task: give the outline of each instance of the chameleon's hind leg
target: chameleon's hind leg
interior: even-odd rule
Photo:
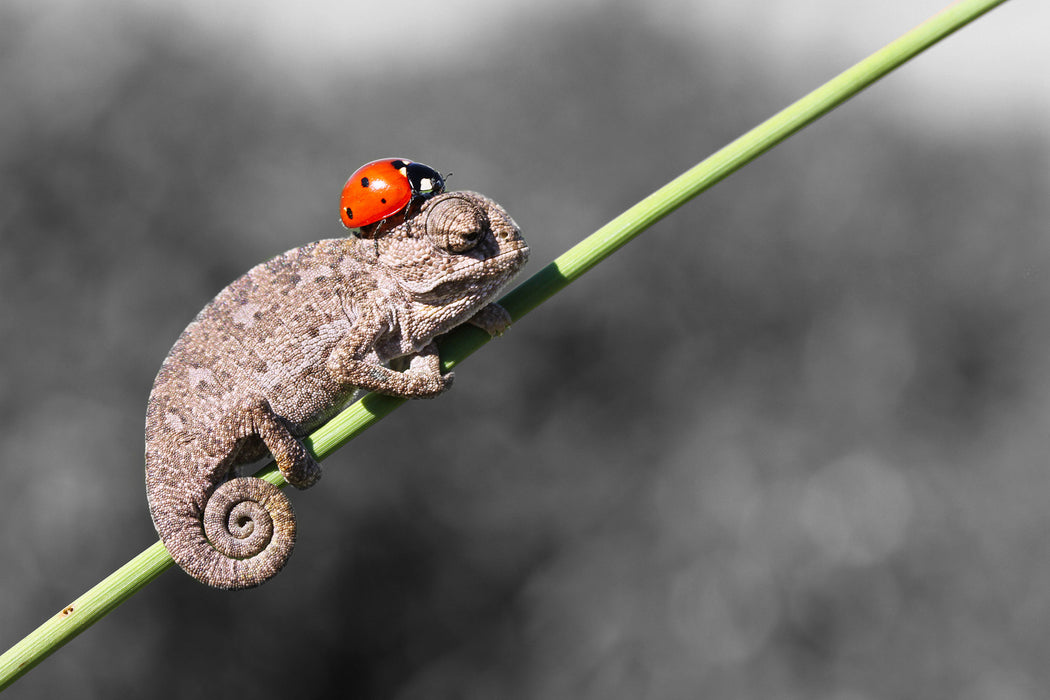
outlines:
[[[263,398],[255,398],[242,405],[241,414],[247,434],[258,435],[272,455],[282,475],[288,483],[299,489],[304,489],[313,485],[320,479],[322,471],[320,465],[299,439],[293,435],[284,420],[273,412],[268,401]]]

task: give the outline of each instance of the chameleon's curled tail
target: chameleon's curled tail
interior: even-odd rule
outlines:
[[[273,577],[286,563],[295,544],[296,522],[289,499],[275,486],[255,477],[240,477],[222,483],[207,498],[203,511],[192,502],[180,499],[176,506],[169,500],[164,512],[153,512],[155,524],[162,540],[176,562],[189,574],[205,584],[222,589],[239,589],[257,586]]]
[[[277,487],[261,479],[245,476],[223,483],[210,497],[206,506],[203,521],[206,536],[216,551],[226,558],[216,561],[223,582],[233,581],[234,585],[228,586],[205,581],[214,586],[240,588],[255,586],[269,579],[281,569],[288,559],[295,544],[296,522],[289,500]]]

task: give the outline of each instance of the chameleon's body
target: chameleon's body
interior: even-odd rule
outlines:
[[[148,405],[146,425],[146,479],[149,507],[157,530],[176,562],[196,579],[223,589],[257,586],[277,573],[287,560],[295,538],[295,520],[286,496],[268,483],[251,477],[229,479],[231,469],[272,454],[287,482],[304,489],[317,481],[321,469],[298,439],[331,418],[359,388],[404,397],[433,397],[449,387],[452,375],[441,375],[434,337],[467,320],[497,335],[510,321],[503,308],[489,303],[525,263],[529,250],[512,219],[495,203],[476,193],[457,192],[438,196],[407,221],[373,241],[351,238],[319,241],[291,251],[255,267],[221,292],[183,332],[160,369]],[[409,366],[403,373],[386,366],[395,357]]]

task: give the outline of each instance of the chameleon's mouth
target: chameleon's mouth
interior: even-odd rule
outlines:
[[[449,295],[456,296],[455,291],[466,286],[472,287],[487,286],[498,282],[501,287],[515,277],[527,261],[531,250],[522,240],[519,246],[491,255],[474,257],[470,252],[455,254],[445,254],[446,259],[453,262],[444,274],[437,278],[412,279],[401,273],[397,282],[399,286],[418,298],[433,295],[440,290],[445,290]],[[464,285],[464,281],[472,284]]]
[[[435,280],[411,280],[401,279],[398,284],[418,301],[429,303],[436,303],[457,297],[491,298],[512,281],[522,269],[528,257],[529,247],[523,244],[520,248],[512,249],[490,257],[460,262],[453,271]],[[464,280],[470,280],[469,291],[464,292]]]
[[[523,265],[527,261],[530,251],[529,246],[522,241],[521,245],[508,250],[504,250],[494,255],[475,258],[467,253],[459,254],[459,257],[471,258],[472,262],[463,266],[468,267],[486,266],[494,262],[517,258],[521,258],[519,265]]]

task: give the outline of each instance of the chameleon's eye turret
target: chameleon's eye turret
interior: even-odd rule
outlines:
[[[425,227],[427,234],[436,246],[453,253],[462,253],[473,248],[489,225],[485,211],[466,198],[451,195],[437,201],[427,210]]]

